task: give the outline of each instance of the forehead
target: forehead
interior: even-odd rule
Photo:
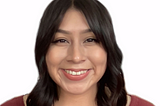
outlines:
[[[59,29],[61,29],[69,31],[78,31],[83,30],[90,29],[90,28],[85,17],[83,13],[78,10],[77,10],[73,8],[69,8],[71,9],[67,10],[59,27]]]

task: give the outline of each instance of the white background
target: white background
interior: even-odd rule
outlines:
[[[160,2],[155,0],[100,0],[107,8],[111,15],[118,43],[124,55],[122,68],[123,68],[126,84],[126,88],[128,93],[136,95],[145,99],[153,103],[157,106],[160,105],[159,97],[160,93]],[[34,47],[36,35],[39,24],[40,19],[44,10],[48,4],[52,0],[1,0],[0,3],[0,104],[13,97],[25,94],[30,92],[36,83],[38,76],[38,72],[35,64],[34,55]]]

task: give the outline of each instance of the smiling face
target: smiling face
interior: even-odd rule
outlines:
[[[97,83],[103,75],[106,69],[107,59],[107,54],[101,44],[97,42],[96,38],[92,31],[91,31],[89,26],[83,14],[77,10],[73,9],[69,9],[66,13],[54,38],[50,46],[46,55],[46,62],[49,74],[53,80],[59,87],[61,92],[66,92],[74,94],[81,94],[85,92],[90,91],[97,88]]]

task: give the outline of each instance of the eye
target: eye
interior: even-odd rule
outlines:
[[[88,38],[88,39],[84,41],[85,43],[90,42],[97,42],[97,39],[92,38]]]
[[[53,43],[69,43],[67,40],[63,39],[60,39],[53,41]]]

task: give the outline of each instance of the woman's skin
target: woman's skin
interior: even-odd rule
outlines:
[[[68,10],[67,11],[60,25],[59,29],[55,35],[55,37],[52,42],[46,55],[46,61],[48,69],[49,74],[54,81],[55,81],[58,86],[59,100],[54,103],[54,106],[97,106],[95,98],[96,98],[97,88],[97,83],[103,75],[105,71],[107,62],[107,54],[106,52],[100,43],[98,43],[95,36],[91,30],[83,14],[79,11],[73,8],[72,8]]]

